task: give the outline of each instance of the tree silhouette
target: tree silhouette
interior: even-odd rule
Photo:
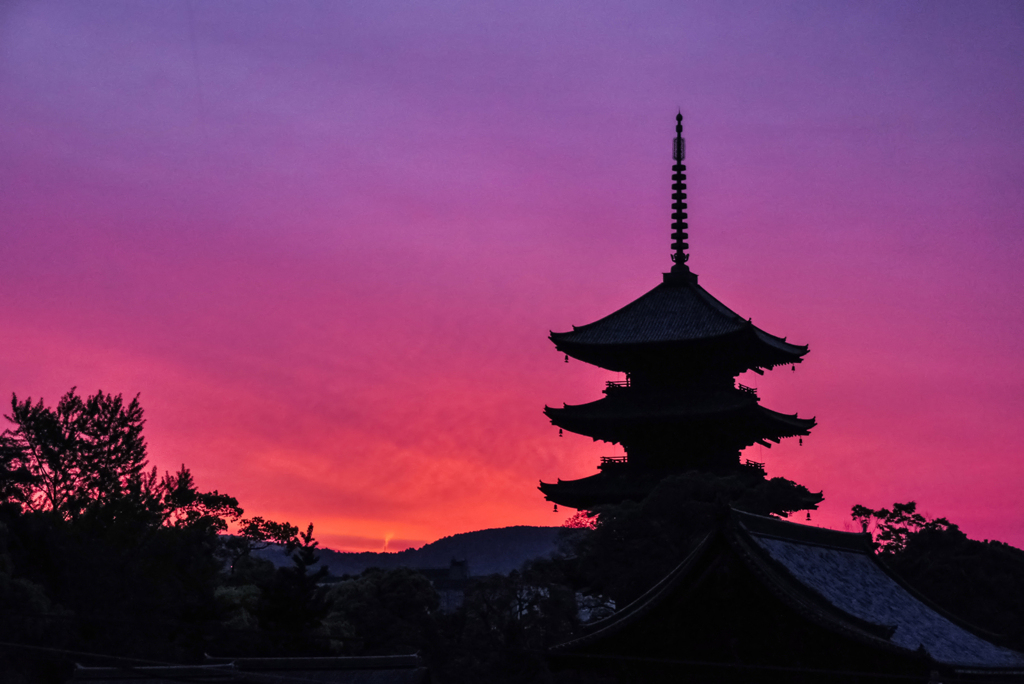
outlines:
[[[141,506],[150,505],[155,475],[146,476],[146,446],[142,433],[144,422],[142,409],[137,396],[126,404],[121,395],[109,395],[101,391],[85,399],[78,396],[73,387],[58,403],[55,409],[46,408],[42,399],[35,403],[29,398],[21,402],[13,394],[11,415],[4,416],[15,426],[0,434],[0,446],[8,463],[15,463],[29,475],[23,487],[14,492],[7,491],[8,501],[13,499],[30,510],[51,512],[64,520],[71,520],[98,510],[115,511],[128,499]]]
[[[320,560],[316,552],[319,543],[313,538],[313,526],[311,522],[306,531],[291,539],[286,546],[286,553],[292,558],[292,566],[278,569],[271,584],[264,589],[257,612],[260,626],[272,637],[272,648],[280,652],[299,653],[316,653],[327,649],[326,631],[323,626],[323,620],[327,615],[330,607],[326,597],[327,589],[319,585],[329,574],[325,565],[315,571],[311,570]]]
[[[640,502],[627,501],[617,505],[597,508],[597,522],[591,534],[580,534],[584,530],[566,530],[578,557],[579,577],[575,580],[589,591],[613,598],[618,605],[626,605],[660,580],[688,554],[700,539],[727,519],[731,507],[757,514],[783,516],[807,508],[807,501],[821,499],[801,485],[782,478],[765,479],[760,473],[721,475],[694,470],[665,478]]]
[[[959,531],[958,527],[944,518],[928,520],[922,515],[916,512],[916,503],[911,501],[906,503],[895,503],[891,510],[884,508],[874,510],[861,505],[853,505],[851,513],[853,519],[861,525],[863,533],[872,532],[877,552],[887,555],[897,554],[905,550],[908,539],[912,534],[924,530],[947,531]]]
[[[922,594],[957,617],[990,632],[988,638],[1024,651],[1024,585],[1020,580],[1024,575],[1024,550],[996,541],[970,539],[954,524],[943,518],[927,519],[916,511],[915,501],[876,510],[859,505],[853,507],[852,515],[865,532],[873,533],[879,554],[884,557],[885,563]]]
[[[199,658],[216,634],[223,633],[216,589],[224,584],[225,532],[231,524],[239,522],[249,545],[293,539],[298,530],[292,526],[259,518],[245,519],[236,499],[224,493],[201,491],[186,465],[161,477],[147,464],[143,412],[137,396],[130,401],[101,391],[84,399],[72,388],[52,409],[39,400],[11,398],[10,426],[0,434],[0,600],[11,609],[24,605],[57,617],[61,630],[50,629],[46,620],[6,620],[5,638],[83,650],[174,661]],[[301,570],[290,576],[292,583],[308,582],[288,596],[307,596],[322,575]],[[309,554],[315,547],[311,528],[294,549],[298,565],[315,563]],[[25,681],[35,681],[41,671],[27,665]],[[259,633],[245,635],[250,642],[259,642]]]
[[[287,523],[280,523],[255,516],[256,517],[241,520],[239,529],[237,534],[226,539],[224,546],[229,562],[230,573],[233,575],[237,566],[244,560],[250,558],[252,553],[269,547],[274,544],[278,544],[290,548],[295,542],[299,533],[298,527]]]

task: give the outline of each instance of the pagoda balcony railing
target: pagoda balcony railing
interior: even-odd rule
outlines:
[[[736,388],[743,392],[747,393],[757,398],[758,396],[757,390],[755,388],[749,387],[739,383],[737,383]]]
[[[623,465],[628,463],[628,456],[605,456],[601,458],[601,466],[611,465],[613,467],[616,465]]]
[[[626,380],[616,381],[606,381],[606,387],[604,391],[605,394],[623,389],[630,387],[630,380],[627,378]]]
[[[762,473],[766,472],[765,471],[765,464],[761,462],[757,462],[749,459],[746,459],[743,465],[746,467],[756,470]]]

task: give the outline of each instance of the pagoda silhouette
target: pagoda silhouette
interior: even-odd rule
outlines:
[[[657,287],[617,311],[593,323],[549,336],[559,352],[584,362],[627,375],[624,381],[607,382],[604,398],[585,404],[543,409],[557,428],[623,446],[626,456],[602,458],[597,474],[577,480],[539,483],[547,501],[585,511],[599,505],[642,500],[665,476],[694,470],[724,475],[734,474],[758,480],[765,479],[763,464],[740,460],[741,450],[756,443],[769,447],[787,437],[805,437],[817,423],[762,407],[755,389],[735,383],[735,377],[748,370],[762,375],[766,369],[799,364],[810,349],[763,331],[721,303],[699,285],[697,275],[689,270],[685,151],[681,113],[676,118],[672,174],[672,267]],[[823,496],[813,493],[805,508],[815,508]]]

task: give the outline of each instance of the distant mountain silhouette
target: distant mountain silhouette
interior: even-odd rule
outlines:
[[[447,568],[452,559],[467,560],[471,576],[481,576],[493,574],[506,574],[523,566],[526,562],[551,555],[556,552],[559,527],[514,526],[504,528],[488,529],[448,536],[419,548],[392,553],[364,552],[360,553],[340,552],[325,548],[319,549],[320,563],[326,565],[333,576],[356,575],[368,568],[392,569],[401,567],[414,568]],[[271,561],[277,566],[289,565],[290,561],[280,546],[273,546],[253,554]]]

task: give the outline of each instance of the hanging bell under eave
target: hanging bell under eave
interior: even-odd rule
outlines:
[[[792,372],[795,372],[796,368],[794,363],[791,368]]]
[[[811,516],[810,511],[808,511],[806,517],[806,519],[809,523],[811,520]]]
[[[565,363],[569,363],[569,358],[567,353],[565,356]]]
[[[559,432],[559,437],[562,437],[563,435],[563,431],[560,427]]]
[[[802,438],[803,437],[799,438],[799,446],[802,446],[803,442]]]
[[[553,510],[553,512],[557,513],[558,511],[557,504],[555,504]]]

